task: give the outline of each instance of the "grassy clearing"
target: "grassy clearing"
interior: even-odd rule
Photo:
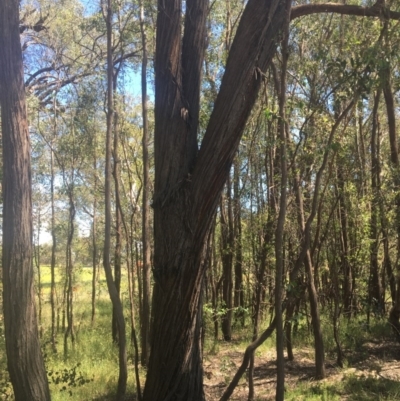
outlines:
[[[395,381],[379,377],[375,377],[371,375],[363,375],[359,376],[351,374],[339,381],[333,383],[328,380],[320,384],[302,383],[295,389],[288,390],[286,398],[289,401],[338,401],[342,400],[353,401],[396,401],[400,399],[400,383]]]
[[[287,384],[286,399],[295,401],[335,401],[339,400],[358,401],[392,401],[400,399],[400,365],[396,365],[396,352],[400,353],[400,349],[394,350],[392,343],[385,349],[378,344],[392,340],[392,333],[386,319],[372,318],[370,327],[366,326],[365,318],[342,319],[340,330],[341,341],[346,355],[346,366],[343,370],[334,366],[335,350],[330,315],[322,313],[322,322],[328,365],[328,378],[320,382],[313,381],[313,338],[307,321],[304,316],[299,319],[296,333],[294,337],[295,361],[287,364]],[[69,342],[68,355],[64,359],[61,315],[59,321],[60,329],[57,338],[57,354],[52,351],[50,341],[51,312],[50,307],[50,267],[44,266],[41,270],[42,284],[41,288],[42,310],[41,332],[43,348],[53,401],[106,401],[114,399],[118,376],[118,352],[111,340],[111,304],[102,271],[97,286],[95,323],[91,325],[91,298],[92,272],[91,268],[76,269],[74,289],[74,308],[76,341],[73,348]],[[234,340],[228,344],[213,338],[213,321],[205,312],[204,368],[205,372],[207,400],[212,401],[218,400],[225,386],[229,383],[241,362],[244,350],[251,341],[251,328],[236,326],[234,330]],[[275,357],[275,335],[272,335],[255,353],[255,379],[257,400],[274,400],[276,374]],[[13,400],[12,390],[7,376],[5,354],[0,352],[0,401]],[[129,348],[129,369],[128,394],[135,394],[135,387],[132,357],[133,351]],[[233,399],[247,400],[247,378],[243,376]],[[56,271],[57,301],[61,307],[63,288],[63,269]],[[122,287],[122,298],[125,305],[126,321],[129,327],[128,311],[129,305],[127,289]],[[399,372],[398,380],[382,376],[383,369]],[[4,335],[0,320],[0,349],[4,350]],[[142,385],[146,374],[143,370],[141,376]],[[262,327],[269,325],[267,320]]]
[[[96,302],[96,315],[94,325],[91,324],[91,304],[92,268],[80,268],[76,270],[74,281],[74,312],[76,341],[73,348],[69,340],[67,359],[64,356],[64,338],[62,332],[62,316],[59,316],[59,333],[56,338],[57,353],[52,352],[51,341],[50,271],[49,266],[41,266],[41,281],[42,319],[40,328],[42,335],[42,344],[52,397],[53,401],[77,400],[82,401],[91,400],[104,401],[114,399],[118,377],[118,351],[111,338],[111,317],[112,309],[103,273],[102,271],[97,285]],[[4,352],[0,352],[0,400],[13,400],[12,392],[6,371],[6,362]],[[128,349],[128,356],[129,360],[128,364],[129,371],[127,391],[131,394],[135,394],[135,387],[133,369],[132,349]],[[63,288],[63,269],[56,269],[56,285],[57,303],[61,307]],[[129,326],[128,313],[128,297],[127,290],[122,288],[122,297],[125,307],[126,321]],[[3,329],[0,324],[0,349],[5,349]],[[126,344],[130,344],[129,337]]]

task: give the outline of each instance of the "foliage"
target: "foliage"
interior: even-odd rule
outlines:
[[[88,383],[94,381],[94,379],[85,379],[81,372],[76,370],[82,365],[79,362],[78,364],[69,369],[66,368],[61,371],[55,371],[51,370],[47,372],[50,379],[51,379],[52,383],[59,387],[59,391],[68,393],[72,397],[73,393],[72,389],[76,387],[83,386]]]

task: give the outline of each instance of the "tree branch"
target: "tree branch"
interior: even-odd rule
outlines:
[[[186,0],[186,12],[184,34],[182,48],[182,70],[183,108],[183,117],[185,117],[189,126],[187,141],[187,153],[189,169],[191,172],[197,153],[197,137],[200,102],[201,76],[205,50],[206,30],[206,21],[208,13],[208,0]]]
[[[285,2],[280,0],[249,0],[245,8],[232,44],[221,85],[208,126],[201,145],[195,169],[192,178],[195,203],[194,208],[199,224],[197,235],[201,238],[205,237],[205,232],[216,208],[222,188],[228,177],[231,165],[238,146],[244,128],[253,106],[257,98],[258,92],[264,73],[268,67],[275,52],[285,15]]]
[[[387,19],[400,20],[400,12],[392,11],[387,8],[377,4],[370,7],[366,7],[353,5],[347,5],[335,3],[324,3],[320,4],[307,4],[295,6],[292,9],[291,16],[291,20],[304,16],[319,13],[335,13],[345,15],[349,15],[369,17],[382,17]]]
[[[142,49],[139,49],[139,50],[131,52],[125,54],[120,56],[113,61],[113,65],[115,66],[119,63],[130,58],[131,58],[135,57],[140,56],[140,51],[141,53]]]
[[[22,22],[19,26],[19,33],[21,34],[27,30],[32,30],[36,32],[39,32],[43,30],[46,30],[47,28],[44,24],[48,17],[49,16],[43,16],[45,17],[40,17],[40,18],[36,23],[32,24],[27,24],[23,23],[23,19],[21,22]]]

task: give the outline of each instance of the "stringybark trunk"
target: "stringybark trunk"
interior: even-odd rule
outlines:
[[[185,9],[190,18],[186,18],[182,36],[182,3],[178,0],[167,2],[159,0],[158,4],[157,33],[155,65],[155,183],[153,203],[154,213],[154,265],[153,318],[150,359],[143,399],[147,401],[178,400],[204,401],[201,344],[202,323],[201,310],[205,263],[206,245],[223,187],[227,179],[245,124],[256,99],[263,75],[276,49],[278,35],[283,23],[284,1],[249,0],[243,13],[228,59],[225,72],[212,114],[199,151],[197,147],[197,136],[201,75],[204,55],[208,0],[187,0]]]
[[[26,108],[22,58],[19,31],[19,1],[3,0],[0,4],[0,96],[3,163],[3,221],[2,254],[3,303],[7,364],[16,401],[50,401],[50,396],[48,383],[39,340],[33,285],[32,246],[32,211],[31,186],[30,144]]]

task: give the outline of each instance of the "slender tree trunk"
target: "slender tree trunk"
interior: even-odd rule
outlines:
[[[119,179],[116,179],[117,199],[117,207],[120,213],[121,221],[124,230],[126,241],[126,252],[128,256],[126,259],[127,263],[128,281],[128,288],[130,307],[131,335],[131,340],[134,350],[134,365],[136,385],[136,389],[137,397],[138,401],[142,401],[142,396],[139,372],[139,349],[138,345],[136,328],[135,317],[134,294],[134,279],[133,258],[129,257],[133,252],[131,247],[132,245],[132,241],[130,241],[128,228],[125,217],[120,200],[119,193]]]
[[[288,45],[289,37],[289,28],[291,5],[289,0],[286,3],[285,28],[282,43],[282,62],[281,81],[279,103],[279,115],[280,117],[279,130],[280,150],[279,148],[281,181],[280,186],[280,199],[279,212],[275,236],[275,253],[276,263],[275,286],[275,303],[276,329],[277,374],[276,401],[283,401],[285,389],[284,384],[285,380],[284,341],[283,312],[282,308],[283,292],[283,284],[284,262],[283,254],[284,238],[284,226],[286,217],[287,199],[287,184],[288,180],[287,173],[287,142],[286,127],[287,123],[285,110],[286,104],[286,91],[287,63],[289,55]]]
[[[115,210],[115,237],[114,260],[114,283],[119,297],[120,297],[121,283],[122,257],[121,256],[122,245],[121,224],[121,207],[119,183],[120,177],[120,162],[118,149],[119,145],[119,136],[116,113],[114,113],[114,129],[113,158],[113,172],[115,195],[116,204],[117,206]],[[117,319],[117,312],[113,306],[112,323],[112,339],[115,344],[119,344],[119,335]],[[114,91],[116,86],[116,78],[115,76]]]
[[[400,193],[399,160],[397,138],[394,99],[390,81],[389,68],[384,72],[383,92],[386,106],[388,121],[389,133],[390,149],[391,155],[390,159],[394,173],[393,176],[394,185],[396,193],[395,197],[396,227],[396,249],[397,253],[396,272],[396,292],[395,301],[389,316],[389,320],[400,342],[400,267],[399,263],[400,251]]]
[[[51,263],[50,267],[51,275],[51,290],[50,294],[51,312],[51,337],[53,353],[57,351],[56,344],[56,284],[55,280],[56,258],[57,241],[56,234],[55,205],[54,180],[55,182],[54,159],[53,142],[57,132],[57,120],[55,102],[54,98],[54,125],[53,138],[51,142],[50,151],[50,174],[51,210],[51,235],[52,239],[51,254]],[[58,331],[58,324],[57,329]]]
[[[131,264],[131,259],[127,257],[128,284],[128,288],[130,305],[131,335],[131,340],[133,345],[134,351],[134,365],[136,385],[136,389],[137,397],[138,401],[142,401],[142,396],[140,380],[139,371],[139,348],[137,338],[136,325],[135,321],[134,290],[133,284],[134,280],[133,271],[133,267]],[[126,249],[128,256],[132,251],[129,245],[128,246],[129,242],[127,240]],[[125,233],[127,236],[127,229],[125,224]]]
[[[348,222],[346,200],[344,180],[342,168],[339,164],[337,173],[338,191],[339,202],[338,205],[338,213],[340,225],[341,261],[341,265],[343,272],[343,295],[344,311],[349,319],[353,314],[352,308],[352,300],[353,290],[352,286],[353,278],[352,280],[353,271],[350,259],[350,251],[348,227]]]
[[[235,238],[235,262],[234,269],[235,273],[234,292],[234,307],[239,309],[235,317],[240,320],[242,327],[244,327],[245,321],[244,306],[245,308],[244,299],[243,276],[243,270],[242,266],[243,262],[242,236],[241,217],[241,206],[239,186],[240,178],[240,161],[239,156],[237,156],[234,165],[234,183],[233,187],[234,195],[233,206]]]
[[[383,292],[380,278],[378,253],[380,244],[379,237],[378,223],[379,219],[380,188],[379,183],[380,166],[378,150],[378,110],[381,91],[379,89],[374,97],[374,105],[372,115],[372,127],[370,148],[371,150],[371,185],[372,199],[370,225],[370,271],[369,294],[369,308],[370,310],[373,304],[375,311],[381,310],[383,314],[384,308],[384,303]]]
[[[289,362],[294,360],[293,345],[292,339],[293,329],[293,319],[295,312],[297,302],[290,302],[287,306],[286,310],[285,329],[286,348]],[[294,267],[295,255],[291,241],[289,241],[287,246],[288,250],[289,272],[292,272]],[[301,281],[298,276],[295,283],[293,286],[294,291],[296,294],[293,293],[293,297],[300,298],[301,294],[300,292],[301,288]],[[287,293],[287,297],[292,296],[292,292],[290,289]]]
[[[336,236],[335,238],[335,245],[333,248],[332,257],[332,261],[330,264],[330,274],[333,286],[334,307],[333,316],[333,329],[334,339],[336,344],[337,358],[337,364],[341,367],[343,367],[344,359],[344,353],[341,346],[339,333],[340,303],[340,295],[339,278],[338,280],[339,273],[336,262],[337,258],[336,253],[337,246],[336,245]],[[336,228],[334,231],[336,232]]]
[[[326,375],[325,370],[325,355],[323,338],[319,311],[318,300],[318,295],[315,286],[313,276],[313,266],[310,251],[308,250],[305,262],[308,279],[308,287],[310,303],[310,309],[312,320],[315,349],[316,380],[324,379]]]
[[[307,282],[309,296],[313,330],[315,351],[316,379],[323,379],[325,376],[325,359],[324,346],[320,320],[318,301],[318,295],[315,286],[313,274],[313,263],[309,246],[307,246],[306,255],[304,262],[308,283]],[[295,179],[295,190],[298,213],[298,218],[301,232],[304,233],[305,229],[305,222],[303,200],[302,190],[300,186],[300,179],[298,174]]]
[[[103,255],[103,264],[105,272],[107,285],[115,314],[118,327],[119,339],[118,347],[119,349],[119,373],[117,393],[117,401],[122,401],[126,392],[127,374],[126,337],[125,328],[125,322],[122,305],[116,286],[113,279],[110,259],[111,241],[111,190],[112,172],[111,165],[112,139],[114,115],[113,92],[113,71],[112,48],[112,21],[113,13],[111,4],[111,0],[107,0],[107,5],[105,18],[107,29],[107,119],[105,177],[105,235]]]
[[[94,173],[94,194],[93,205],[92,228],[92,286],[91,303],[92,307],[91,316],[91,321],[92,325],[94,324],[96,312],[96,285],[97,281],[98,259],[98,254],[97,243],[97,183],[97,175],[96,171],[97,167],[97,163],[96,150],[94,150],[95,154],[93,163]],[[94,143],[94,148],[96,145]]]
[[[219,333],[219,327],[218,304],[218,296],[219,290],[222,280],[218,280],[218,264],[216,247],[215,234],[215,224],[212,231],[211,248],[212,246],[211,253],[211,257],[212,261],[210,271],[210,282],[212,289],[211,288],[212,294],[211,299],[213,311],[214,335],[214,340],[218,341]]]
[[[150,349],[150,282],[151,260],[150,233],[150,217],[149,196],[150,188],[148,143],[149,143],[148,117],[147,90],[147,65],[148,61],[147,48],[147,37],[145,23],[145,19],[143,2],[140,0],[140,24],[142,44],[142,69],[141,73],[142,101],[142,116],[143,124],[142,147],[143,169],[142,217],[142,234],[143,256],[143,273],[142,277],[143,281],[142,290],[143,295],[141,321],[141,363],[144,367],[148,365]]]
[[[221,327],[225,342],[226,341],[231,341],[232,337],[232,311],[233,303],[232,301],[233,279],[232,275],[233,271],[233,258],[234,246],[232,206],[230,178],[228,179],[226,196],[221,197],[220,215],[221,231],[221,257],[223,270],[222,293],[223,307],[227,310],[222,317]],[[225,201],[226,199],[227,206],[225,206]]]
[[[37,245],[34,249],[34,258],[36,266],[37,272],[37,283],[38,289],[37,287],[38,301],[38,315],[39,333],[41,338],[43,334],[42,319],[42,291],[41,268],[41,256],[40,243],[41,221],[41,211],[39,206],[37,218],[37,232],[36,237]]]
[[[0,4],[0,97],[3,164],[3,216],[2,255],[3,304],[7,365],[16,401],[50,401],[49,388],[39,340],[33,283],[32,248],[32,210],[31,187],[30,146],[26,107],[22,57],[19,32],[19,1],[3,0]]]
[[[68,355],[68,337],[70,337],[72,345],[74,348],[75,340],[74,324],[73,303],[73,277],[74,263],[72,253],[72,244],[74,236],[75,226],[75,216],[76,212],[74,200],[73,187],[74,178],[72,178],[70,188],[68,188],[69,206],[69,211],[68,232],[66,250],[66,312],[67,326],[64,335],[64,359],[66,359]]]
[[[386,215],[386,211],[384,207],[384,203],[381,201],[379,202],[380,220],[382,234],[383,250],[384,255],[383,260],[383,276],[387,275],[389,282],[390,292],[392,301],[392,305],[394,305],[396,298],[396,278],[393,270],[393,266],[390,251],[388,224],[388,219]],[[380,127],[379,114],[376,115],[377,131],[377,143],[376,141],[377,150],[376,148],[379,165],[380,163],[380,154],[381,132]],[[377,184],[380,189],[381,186],[381,179],[379,173],[376,178],[377,178]]]

